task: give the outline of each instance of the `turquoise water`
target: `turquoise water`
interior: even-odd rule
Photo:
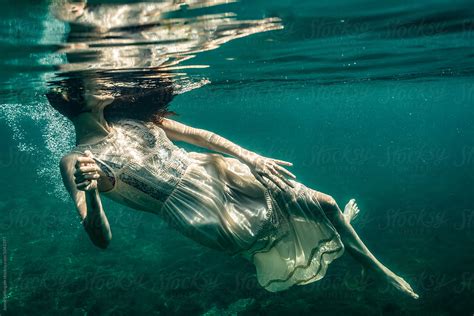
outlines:
[[[193,126],[208,129],[260,154],[294,162],[293,171],[304,184],[334,196],[341,206],[355,196],[363,212],[353,225],[374,254],[385,264],[406,279],[422,297],[417,301],[406,298],[375,278],[361,278],[360,267],[348,254],[332,263],[324,280],[278,293],[269,293],[258,286],[252,264],[202,247],[171,230],[155,215],[132,211],[107,200],[103,203],[115,238],[106,252],[92,246],[62,186],[57,165],[60,158],[75,143],[71,124],[50,108],[43,94],[59,69],[83,69],[91,65],[111,70],[119,68],[132,75],[132,69],[149,67],[135,60],[111,65],[80,50],[74,62],[66,56],[67,44],[72,42],[68,24],[53,18],[47,1],[17,1],[15,7],[4,4],[0,13],[0,117],[1,167],[0,224],[3,240],[3,272],[7,285],[3,292],[2,314],[23,315],[264,315],[268,314],[369,315],[473,315],[474,286],[474,207],[472,202],[474,173],[474,87],[473,72],[474,6],[468,1],[424,1],[408,2],[386,1],[243,1],[195,9],[183,7],[159,19],[187,19],[189,26],[195,17],[205,17],[213,22],[193,33],[198,42],[180,49],[178,40],[148,43],[147,50],[157,46],[172,60],[192,55],[170,71],[182,88],[170,107],[180,115],[176,119]],[[138,43],[140,28],[129,29],[120,34],[136,40],[121,45],[126,48]],[[92,41],[92,35],[80,30],[76,42]],[[95,47],[120,46],[110,37]],[[249,27],[256,25],[265,27],[250,34]],[[152,58],[146,55],[132,51],[132,57]]]

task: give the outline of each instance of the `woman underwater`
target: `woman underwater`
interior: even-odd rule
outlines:
[[[294,180],[295,176],[286,169],[291,163],[262,156],[246,149],[212,132],[188,126],[168,118],[171,113],[167,107],[172,98],[172,86],[162,79],[155,88],[129,91],[117,97],[106,93],[101,80],[92,78],[64,79],[60,88],[49,92],[47,96],[52,106],[72,121],[75,128],[77,146],[61,159],[60,168],[64,183],[74,202],[87,234],[96,246],[106,249],[113,237],[101,200],[103,195],[133,209],[150,212],[158,215],[179,232],[205,246],[249,259],[255,266],[259,285],[272,292],[284,290],[294,285],[308,284],[324,277],[329,264],[346,250],[365,267],[371,269],[400,291],[416,299],[417,295],[407,282],[379,262],[363,243],[349,222],[360,212],[354,200],[349,201],[342,212],[332,197],[312,189]],[[188,152],[176,146],[172,141],[182,141],[225,154]]]

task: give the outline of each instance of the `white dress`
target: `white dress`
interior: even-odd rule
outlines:
[[[291,179],[295,187],[284,192],[271,183],[267,188],[255,179],[248,166],[233,158],[225,157],[219,154],[188,152],[174,145],[158,125],[132,120],[122,120],[112,124],[113,132],[97,143],[77,146],[73,151],[81,153],[88,149],[92,152],[99,166],[114,183],[114,189],[103,194],[118,202],[137,209],[156,213],[182,234],[205,246],[248,259],[255,265],[259,284],[266,289],[273,292],[284,290],[296,284],[301,285],[316,281],[324,277],[329,263],[343,254],[344,248],[339,235],[325,215],[314,196],[315,191]]]

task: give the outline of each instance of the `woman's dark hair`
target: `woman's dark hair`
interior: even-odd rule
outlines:
[[[58,81],[53,82],[54,87],[49,90],[46,94],[46,96],[51,106],[55,109],[61,114],[65,116],[70,119],[82,113],[85,105],[84,92],[84,86],[82,80],[77,78],[72,77]]]
[[[120,87],[120,95],[117,95],[112,103],[105,108],[104,113],[106,120],[114,121],[123,118],[138,119],[136,120],[147,121],[160,122],[162,118],[176,114],[175,112],[168,109],[170,103],[173,99],[175,94],[171,80],[154,78],[152,79],[145,79],[141,78],[134,81],[133,86]]]
[[[177,114],[175,112],[168,110],[169,104],[174,97],[174,90],[171,80],[160,78],[138,78],[130,75],[126,78],[113,78],[107,75],[100,80],[101,84],[98,88],[99,94],[102,92],[112,95],[115,100],[104,109],[104,116],[107,121],[114,121],[125,118],[147,121],[160,122],[163,117]],[[85,102],[84,95],[85,91],[84,82],[88,78],[83,78],[72,76],[52,83],[53,87],[46,94],[50,104],[54,108],[61,114],[70,119],[72,119],[84,111]]]

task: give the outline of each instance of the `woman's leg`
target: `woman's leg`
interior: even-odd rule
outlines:
[[[335,200],[330,196],[314,190],[316,200],[341,237],[343,243],[348,252],[365,267],[369,268],[386,278],[394,286],[401,291],[406,293],[414,298],[418,298],[418,296],[407,282],[398,276],[386,267],[379,261],[375,257],[369,250],[354,230],[350,223],[350,219],[358,213],[358,210],[354,200],[351,200],[346,207],[344,214],[342,213]]]

